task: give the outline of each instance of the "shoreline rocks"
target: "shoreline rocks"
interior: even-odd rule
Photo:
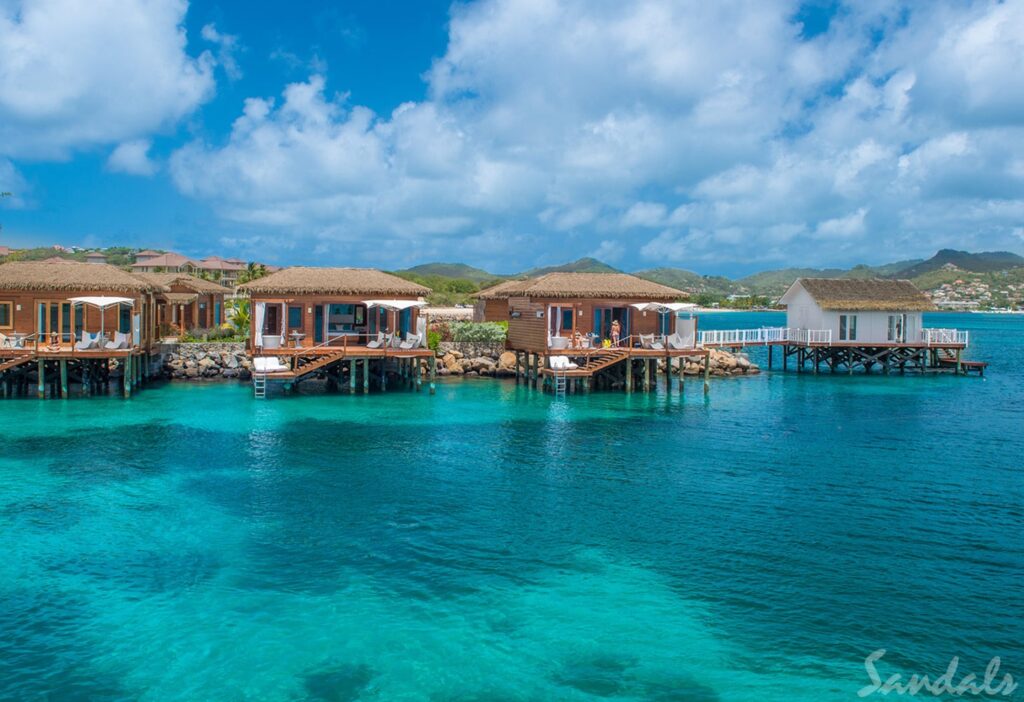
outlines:
[[[165,347],[162,351],[162,374],[167,378],[175,380],[239,379],[246,380],[251,377],[252,362],[249,357],[244,343],[179,343]]]

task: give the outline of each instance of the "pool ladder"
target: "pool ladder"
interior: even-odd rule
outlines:
[[[266,395],[266,385],[267,379],[265,374],[259,373],[253,375],[254,396],[258,399],[265,399]]]

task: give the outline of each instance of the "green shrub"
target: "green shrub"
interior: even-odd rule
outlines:
[[[471,342],[493,344],[504,343],[507,335],[507,324],[488,322],[479,323],[471,322],[454,322],[450,325],[453,342]]]
[[[442,336],[440,332],[435,330],[428,330],[427,335],[428,348],[431,350],[436,352],[442,339]]]

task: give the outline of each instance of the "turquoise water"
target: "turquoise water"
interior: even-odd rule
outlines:
[[[867,682],[863,657],[884,647],[883,673],[941,673],[956,654],[963,670],[981,673],[992,655],[1002,656],[1003,670],[1024,678],[1024,439],[1024,318],[964,315],[929,319],[929,325],[971,327],[978,357],[992,362],[986,378],[774,375],[716,381],[706,399],[697,381],[669,394],[599,394],[557,399],[504,382],[460,380],[439,384],[438,393],[303,397],[253,401],[245,386],[172,384],[144,390],[134,397],[4,402],[0,478],[0,700],[852,700]],[[772,315],[721,314],[702,317],[702,329],[777,324]]]

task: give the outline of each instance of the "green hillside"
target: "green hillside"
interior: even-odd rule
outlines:
[[[555,266],[531,269],[520,275],[528,277],[534,277],[556,272],[604,273],[615,273],[620,271],[594,258],[586,257],[569,263]]]
[[[988,252],[972,253],[944,248],[931,258],[893,273],[893,276],[912,279],[948,266],[953,266],[962,270],[978,273],[989,273],[1024,266],[1024,257],[1010,252]]]
[[[427,277],[436,276],[466,280],[478,283],[489,282],[503,277],[469,265],[460,263],[446,263],[436,262],[418,265],[401,271],[396,271],[397,275],[407,274],[417,276]]]
[[[667,267],[660,267],[636,272],[634,275],[658,283],[693,293],[707,293],[715,295],[726,296],[735,292],[735,284],[727,278],[719,276],[703,276],[697,273],[682,269]]]

